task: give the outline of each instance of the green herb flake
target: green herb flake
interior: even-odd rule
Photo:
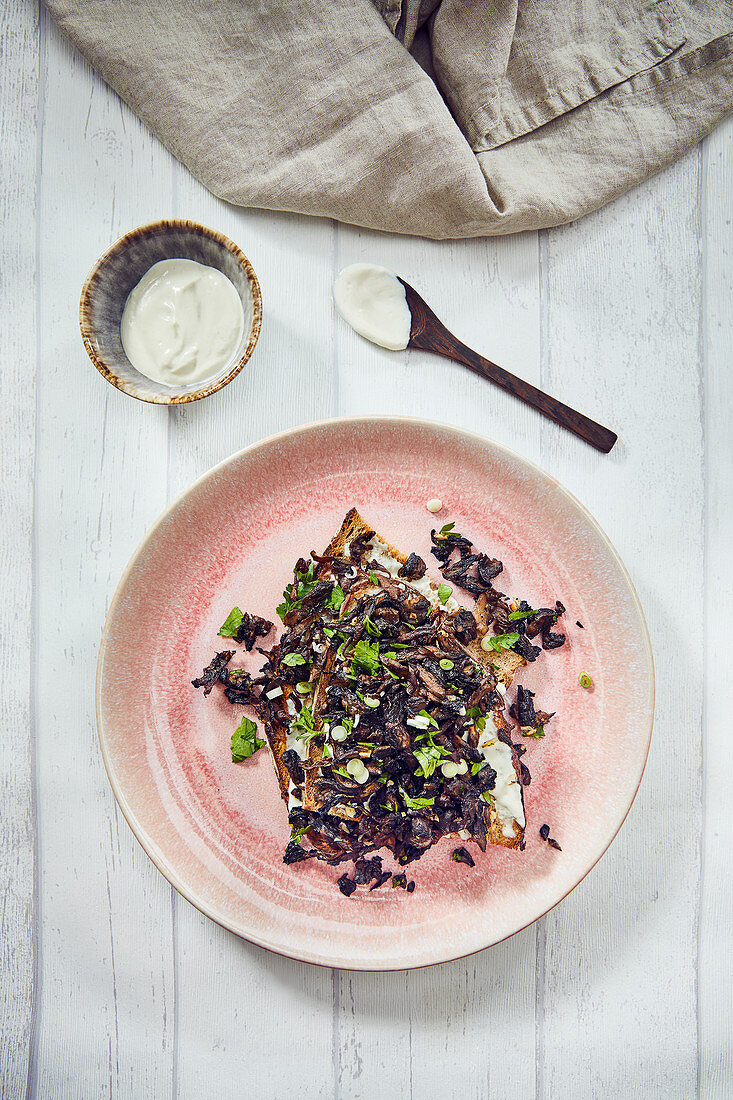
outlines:
[[[246,670],[241,668],[229,668],[228,671],[228,679],[236,683],[240,681],[244,677],[247,675]]]
[[[304,657],[300,654],[296,653],[289,653],[282,657],[282,663],[290,667],[305,665],[306,662]]]
[[[379,649],[377,644],[368,642],[364,639],[360,639],[355,646],[352,658],[352,669],[359,668],[373,675],[377,674],[380,668]]]
[[[441,604],[445,604],[452,594],[453,590],[451,586],[444,584],[440,584],[437,590],[437,593]]]
[[[447,659],[441,659],[439,662],[440,667],[445,671],[451,671],[454,667],[454,661]]]
[[[364,620],[367,632],[371,637],[378,638],[382,637],[382,632],[372,621],[369,616],[365,616],[365,620]]]
[[[480,772],[484,767],[488,766],[489,761],[486,760],[472,764],[471,769],[471,775],[474,776]]]
[[[434,806],[434,798],[428,798],[412,797],[407,794],[401,786],[399,789],[405,806],[409,809],[420,809]]]
[[[498,652],[504,649],[509,649],[519,641],[520,635],[516,632],[512,632],[493,636],[486,635],[489,644],[494,650]]]
[[[379,585],[379,581],[377,575],[374,571],[369,571],[368,576],[369,579],[372,584],[378,587]]]
[[[231,736],[231,744],[232,762],[239,763],[249,758],[264,745],[265,741],[257,736],[257,724],[253,721],[245,717]]]
[[[528,609],[524,611],[519,610],[512,612],[508,615],[508,620],[513,621],[521,620],[537,614],[539,612],[535,609]]]
[[[429,747],[422,749],[416,749],[413,754],[421,765],[416,774],[420,774],[427,779],[433,774],[440,760],[440,755]]]
[[[327,603],[327,606],[338,611],[343,603],[345,598],[343,590],[338,583],[335,583],[332,591],[329,596]]]
[[[470,717],[473,721],[476,728],[481,732],[485,730],[486,718],[482,710],[479,706],[475,706],[467,710],[467,717]]]
[[[585,689],[592,689],[593,683],[591,676],[586,672],[582,672],[579,677],[579,685]]]
[[[296,826],[291,826],[291,842],[299,843],[304,835],[308,830],[310,826],[300,827],[302,828],[296,828]]]
[[[521,730],[522,736],[532,738],[539,739],[545,736],[544,725],[538,725],[535,729],[523,728]]]
[[[454,530],[455,526],[455,522],[451,522],[446,524],[442,527],[438,533],[438,537],[444,539],[448,534],[452,534],[456,537],[459,538],[463,537],[459,533]]]
[[[239,607],[235,606],[231,611],[218,631],[218,636],[236,638],[238,630],[241,625],[243,617],[243,613]]]
[[[301,740],[307,744],[317,735],[318,731],[315,727],[311,709],[307,706],[303,706],[299,714],[291,723],[290,728],[290,732],[295,735],[296,739]]]
[[[427,710],[424,709],[418,712],[418,716],[424,717],[429,719],[431,726],[437,729],[439,728],[438,724],[435,719],[431,716]]]

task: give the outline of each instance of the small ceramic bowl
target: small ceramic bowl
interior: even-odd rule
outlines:
[[[134,398],[160,404],[187,403],[210,395],[229,383],[241,370],[252,354],[261,328],[262,304],[259,283],[249,260],[234,243],[222,234],[187,220],[163,220],[132,230],[112,245],[97,262],[84,283],[80,301],[80,325],[83,342],[92,362],[107,381]],[[242,300],[246,318],[251,318],[231,364],[217,376],[197,386],[168,386],[152,381],[137,371],[126,356],[121,343],[120,325],[126,298],[148,269],[158,261],[175,258],[190,259],[219,270],[233,283]]]

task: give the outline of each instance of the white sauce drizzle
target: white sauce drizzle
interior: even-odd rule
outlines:
[[[307,746],[293,734],[288,731],[286,738],[286,749],[294,749],[301,760],[307,760]],[[288,811],[295,806],[301,806],[303,801],[293,794],[296,785],[291,778],[289,786]],[[293,701],[289,695],[287,701],[287,708],[288,714],[292,717],[296,717],[298,713]]]
[[[522,787],[518,780],[514,766],[511,749],[496,736],[497,728],[492,716],[488,714],[484,731],[479,734],[478,746],[489,765],[496,773],[495,787],[491,793],[504,836],[510,837],[514,836],[514,822],[518,823],[523,829],[525,825],[525,817],[522,796]]]

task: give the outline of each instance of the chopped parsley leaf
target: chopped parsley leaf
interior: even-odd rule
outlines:
[[[455,526],[455,522],[451,522],[446,524],[442,527],[438,533],[438,537],[444,539],[448,534],[452,534],[456,537],[459,538],[463,537],[459,533],[454,531]]]
[[[375,676],[380,668],[379,649],[377,644],[368,642],[364,639],[360,639],[355,646],[352,658],[352,669],[359,668]]]
[[[254,721],[244,717],[239,725],[232,735],[231,742],[232,761],[238,763],[249,758],[265,744],[264,740],[256,736],[257,726]]]
[[[409,809],[420,809],[430,807],[434,805],[434,798],[428,798],[412,797],[407,794],[401,786],[399,789],[405,806]]]
[[[509,649],[519,641],[520,635],[516,632],[512,632],[493,636],[486,635],[489,644],[497,653],[503,649]]]
[[[236,638],[237,633],[242,622],[243,614],[240,608],[235,605],[218,631],[218,636]]]
[[[295,736],[297,740],[301,740],[307,745],[319,732],[315,727],[312,712],[309,707],[303,706],[298,716],[291,721],[290,730]]]
[[[332,591],[329,596],[327,603],[327,606],[335,610],[339,610],[345,598],[343,590],[338,583],[335,583]]]
[[[373,623],[369,616],[365,616],[364,622],[366,627],[367,633],[372,637],[379,638],[382,634],[381,630]]]

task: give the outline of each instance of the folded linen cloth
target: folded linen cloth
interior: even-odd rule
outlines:
[[[58,24],[98,71],[165,144],[213,193],[238,205],[309,213],[373,228],[440,239],[512,233],[565,223],[597,208],[679,157],[733,109],[733,3],[721,0],[307,0],[45,0]]]

